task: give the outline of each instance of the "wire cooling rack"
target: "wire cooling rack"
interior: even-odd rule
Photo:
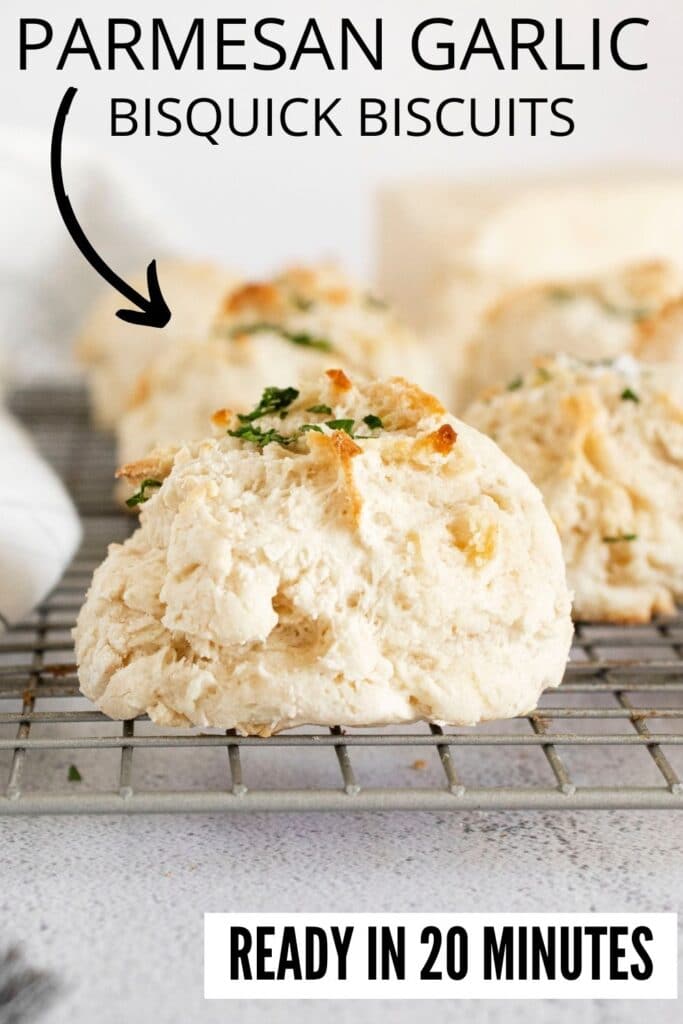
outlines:
[[[93,571],[110,542],[125,539],[135,521],[119,512],[112,499],[113,454],[110,439],[90,426],[84,395],[78,390],[30,390],[14,394],[11,404],[72,492],[84,520],[84,540],[80,552],[53,593],[25,622],[0,637],[0,782],[0,813],[37,813],[415,809],[440,811],[474,809],[683,808],[683,617],[649,626],[622,628],[586,624],[579,626],[566,678],[559,690],[544,695],[537,711],[521,718],[470,729],[442,729],[435,725],[383,730],[300,729],[267,739],[193,730],[167,731],[153,726],[145,717],[126,723],[110,722],[79,694],[70,633]]]

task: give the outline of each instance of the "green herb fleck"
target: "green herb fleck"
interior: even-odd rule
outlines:
[[[339,419],[335,420],[326,421],[326,426],[335,431],[342,431],[353,437],[354,419]]]
[[[248,423],[235,430],[228,431],[228,435],[246,441],[252,442],[262,449],[267,445],[271,443],[277,443],[284,447],[290,446],[296,439],[298,434],[284,435],[274,429],[262,430],[259,426]]]
[[[638,540],[638,535],[634,533],[630,533],[628,534],[623,534],[607,536],[603,537],[603,542],[608,544],[624,542],[632,542]]]
[[[310,310],[314,304],[313,301],[302,296],[298,295],[292,295],[292,302],[296,308],[300,310],[305,312]]]
[[[388,308],[385,301],[370,293],[366,293],[365,300],[367,306],[373,309],[380,310],[384,310]]]
[[[553,301],[560,303],[568,302],[575,298],[575,294],[570,290],[563,288],[553,288],[548,293],[548,297]]]
[[[299,395],[299,391],[294,388],[288,388],[266,387],[263,392],[261,399],[257,406],[249,414],[239,414],[238,419],[243,423],[249,423],[264,416],[278,412],[283,413],[296,399]]]
[[[380,417],[373,414],[369,414],[363,418],[363,422],[367,425],[369,429],[374,430],[378,430],[383,429],[383,423]]]
[[[544,383],[552,379],[552,376],[548,370],[544,367],[537,367],[536,370],[538,378]]]
[[[143,481],[138,491],[126,501],[126,505],[131,508],[139,505],[147,501],[150,496],[146,492],[151,489],[157,489],[162,486],[162,482],[158,480],[149,478]]]
[[[305,410],[312,413],[321,414],[326,414],[331,415],[333,411],[331,407],[325,404],[319,404],[308,408]]]
[[[622,391],[621,395],[621,399],[638,403],[640,401],[639,397],[631,388],[627,387]]]
[[[523,385],[523,379],[520,375],[511,381],[508,385],[507,388],[508,391],[515,391],[520,389]]]
[[[231,328],[229,333],[233,337],[239,337],[245,335],[257,334],[263,332],[268,332],[273,331],[279,334],[280,328],[275,324],[267,322],[258,321],[250,324],[239,324]]]
[[[331,351],[333,347],[329,340],[313,336],[308,333],[295,333],[283,330],[280,332],[282,336],[294,344],[305,347],[313,348],[323,351]]]
[[[612,316],[626,319],[630,319],[637,322],[647,319],[651,314],[650,310],[644,307],[634,307],[630,308],[617,306],[607,300],[603,300],[601,304],[605,312]]]
[[[299,429],[300,433],[315,431],[316,432],[323,433],[322,429],[320,426],[312,424],[303,424]]]
[[[291,332],[279,325],[267,322],[259,322],[249,325],[239,325],[233,328],[230,333],[234,337],[246,334],[253,334],[265,332],[273,332],[296,345],[318,349],[324,351],[331,351],[334,346],[326,339],[317,337],[305,332]]]
[[[71,764],[68,769],[68,782],[81,782],[82,778],[81,774],[75,764]]]

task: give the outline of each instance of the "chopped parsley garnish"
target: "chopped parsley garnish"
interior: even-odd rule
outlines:
[[[299,391],[294,388],[288,388],[266,387],[263,392],[261,399],[257,406],[249,414],[239,414],[238,419],[243,423],[249,423],[264,416],[278,412],[283,413],[296,399],[299,395]]]
[[[629,386],[622,391],[621,395],[621,399],[638,403],[640,400],[638,396]]]
[[[369,414],[363,418],[363,422],[367,425],[369,429],[374,430],[383,429],[383,423],[380,417],[373,414]]]
[[[354,419],[339,419],[335,420],[326,421],[326,426],[335,431],[342,431],[353,437]]]
[[[373,309],[380,310],[384,310],[388,308],[385,301],[370,293],[366,293],[365,300],[367,306]]]
[[[312,300],[299,295],[292,295],[292,302],[295,306],[298,309],[305,312],[310,310],[314,304]]]
[[[593,296],[594,301],[609,315],[639,322],[649,317],[652,311],[644,307],[625,307],[619,306],[599,296]],[[551,302],[564,303],[579,299],[580,295],[568,289],[562,288],[553,288],[546,293]]]
[[[630,534],[625,534],[606,536],[602,538],[604,543],[609,543],[632,542],[638,540],[638,535],[634,533],[628,533]]]
[[[81,782],[82,778],[81,774],[75,764],[71,764],[68,769],[68,782]]]
[[[548,293],[548,297],[553,301],[560,303],[571,301],[576,296],[573,292],[567,289],[559,288],[553,288]]]
[[[286,410],[300,393],[294,388],[281,389],[275,388],[266,388],[258,405],[250,414],[239,415],[240,425],[237,429],[227,431],[228,435],[255,444],[260,450],[270,443],[276,443],[284,447],[292,445],[304,434],[308,432],[324,433],[321,424],[305,423],[290,434],[283,434],[274,428],[264,429],[254,422],[263,416],[279,412],[281,418],[287,415]],[[376,435],[354,435],[355,420],[349,419],[330,419],[323,424],[332,431],[343,431],[351,437],[371,438]],[[382,419],[374,414],[369,414],[362,420],[372,431],[383,429]],[[333,410],[327,405],[321,404],[310,407],[307,411],[317,413],[329,413]]]
[[[331,351],[333,347],[330,341],[326,339],[313,336],[305,332],[297,333],[281,330],[281,335],[294,344],[301,346],[308,347],[325,351]]]
[[[278,325],[267,322],[260,321],[245,325],[240,324],[235,326],[230,329],[230,335],[233,337],[238,337],[242,335],[249,335],[263,332],[272,331],[279,333],[280,329]]]
[[[273,429],[263,430],[257,425],[251,423],[247,423],[237,429],[228,431],[229,436],[252,442],[262,449],[267,445],[271,443],[277,443],[285,447],[293,443],[297,439],[298,434],[284,435]]]
[[[604,299],[601,304],[604,311],[613,316],[631,320],[638,322],[648,318],[651,314],[650,310],[644,307],[627,308],[618,306]]]
[[[254,334],[264,332],[273,332],[296,345],[318,349],[324,351],[331,351],[333,346],[327,339],[316,337],[306,332],[292,332],[277,324],[266,322],[259,322],[248,325],[239,325],[233,328],[230,333],[234,337],[247,334]]]
[[[551,373],[544,367],[537,367],[536,369],[537,375],[542,382],[546,382],[552,379]]]
[[[515,378],[508,384],[507,389],[509,391],[515,391],[519,389],[523,386],[523,377],[519,376]]]
[[[157,489],[162,486],[162,482],[158,480],[149,478],[143,481],[138,491],[126,501],[126,505],[132,508],[145,502],[149,499],[150,495],[145,492],[151,489]]]

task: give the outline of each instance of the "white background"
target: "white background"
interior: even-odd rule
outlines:
[[[337,254],[361,270],[372,264],[372,197],[381,180],[416,175],[466,177],[554,169],[566,173],[579,166],[662,165],[683,162],[679,61],[683,24],[683,7],[678,0],[528,0],[522,6],[503,0],[347,0],[342,4],[327,0],[197,0],[193,3],[120,0],[87,5],[73,0],[3,0],[0,17],[1,127],[49,133],[59,99],[70,83],[81,87],[69,128],[66,146],[79,135],[105,157],[129,162],[159,193],[174,220],[180,216],[186,226],[181,239],[198,252],[218,256],[254,272],[285,259]],[[342,139],[229,140],[217,149],[201,139],[114,139],[108,137],[108,98],[112,95],[240,96],[344,95],[350,104],[359,95],[413,96],[574,95],[577,130],[570,139],[496,136],[490,139],[364,139],[352,133]],[[54,22],[56,40],[63,40],[73,17],[84,16],[97,44],[103,43],[106,17],[133,17],[143,22],[162,13],[170,30],[187,28],[192,17],[286,17],[293,38],[307,16],[315,15],[330,33],[341,15],[352,17],[361,28],[380,15],[385,19],[387,65],[381,74],[359,65],[354,72],[322,72],[316,57],[295,72],[152,73],[91,71],[86,58],[76,58],[63,73],[54,71],[58,47],[36,54],[32,72],[18,73],[18,17],[46,17]],[[591,17],[599,15],[608,22],[631,16],[650,17],[651,25],[645,34],[649,72],[620,72],[607,64],[601,72],[498,72],[486,58],[474,62],[468,73],[423,71],[414,65],[409,50],[410,31],[423,17],[454,17],[459,48],[478,16],[488,16],[506,51],[504,27],[512,14],[547,21],[561,14],[569,25],[568,56],[586,49]],[[634,29],[633,45],[644,36]]]

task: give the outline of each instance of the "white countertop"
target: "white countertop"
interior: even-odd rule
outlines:
[[[61,992],[39,1024],[201,1024],[221,1021],[274,1022],[352,1021],[357,1024],[384,1019],[412,1024],[421,1013],[433,1024],[459,1019],[508,1023],[641,1024],[645,1012],[658,1024],[681,1020],[680,1007],[672,1003],[468,1003],[460,1010],[447,1003],[299,1003],[208,1004],[202,999],[203,911],[567,911],[683,911],[683,812],[464,812],[402,813],[60,818],[0,819],[0,948],[19,942],[30,965],[52,970],[61,980]],[[230,783],[225,748],[206,750],[136,750],[133,766],[135,790],[223,788]],[[553,775],[540,747],[457,749],[457,766],[468,786],[553,786]],[[65,790],[71,760],[78,762],[82,790],[117,787],[120,758],[118,750],[34,750],[27,755],[23,783],[25,789]],[[340,786],[339,767],[331,749],[307,751],[305,760],[282,748],[244,752],[245,781],[252,787]],[[562,751],[578,785],[662,786],[662,777],[645,750],[633,747],[575,747]],[[391,748],[392,754],[356,747],[352,758],[362,785],[443,785],[443,771],[435,751],[424,753],[425,769],[414,772],[415,748]],[[666,752],[683,778],[683,748],[678,744]],[[6,779],[12,758],[10,751],[0,751],[0,778]],[[120,734],[120,723],[98,723],[97,734]],[[663,703],[678,707],[683,696],[671,692]],[[55,726],[71,735],[92,726]],[[647,651],[631,646],[627,657],[647,657]],[[600,694],[585,695],[587,705],[600,705]],[[548,695],[549,704],[567,701],[560,693]],[[528,734],[528,722],[506,724]],[[73,659],[67,644],[62,653],[68,663]],[[35,724],[32,736],[48,727]],[[16,725],[3,727],[14,737]]]
[[[655,812],[469,813],[259,815],[7,819],[0,821],[0,929],[4,942],[20,942],[31,965],[53,969],[61,979],[61,993],[41,1020],[49,1024],[119,1024],[123,1021],[165,1024],[224,1021],[265,1022],[296,1019],[298,1024],[321,1020],[411,1022],[428,1012],[430,1024],[459,1018],[451,1003],[241,1003],[204,1003],[202,995],[202,915],[205,910],[264,911],[642,911],[683,910],[683,814]],[[597,1002],[466,1003],[461,1011],[474,1021],[624,1024],[649,1016],[659,1024],[680,1020],[680,1003]]]

